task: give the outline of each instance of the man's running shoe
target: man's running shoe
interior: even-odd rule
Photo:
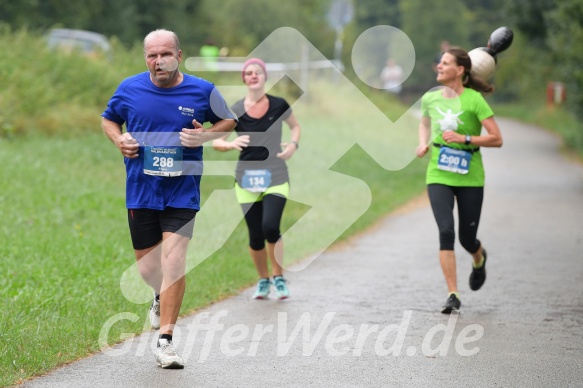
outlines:
[[[167,339],[159,339],[158,346],[156,350],[156,360],[158,364],[161,368],[168,369],[184,369],[184,364],[183,360],[176,352],[172,341],[168,341]]]
[[[445,304],[442,309],[442,313],[445,314],[449,314],[453,311],[459,311],[459,310],[461,306],[461,302],[457,297],[454,293],[450,294]]]
[[[157,331],[160,327],[160,300],[155,297],[150,308],[149,313],[149,320],[150,318],[151,327]]]
[[[261,278],[257,284],[257,288],[253,296],[253,299],[266,299],[268,296],[270,291],[270,287],[271,283],[269,279],[265,278]]]
[[[276,296],[280,301],[289,297],[289,291],[286,284],[287,281],[281,276],[277,276],[275,277],[274,278],[274,286],[276,290]]]
[[[471,290],[475,291],[480,289],[484,283],[486,279],[486,265],[487,255],[486,250],[482,248],[482,254],[484,259],[483,264],[480,268],[473,268],[469,278],[469,283]]]

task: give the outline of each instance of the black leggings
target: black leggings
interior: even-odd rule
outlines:
[[[480,242],[477,238],[477,234],[480,218],[483,199],[484,187],[453,187],[440,184],[428,184],[428,193],[434,216],[439,230],[440,250],[454,250],[455,234],[455,230],[453,210],[454,206],[454,200],[457,199],[459,226],[459,239],[463,248],[470,253],[474,253],[478,251],[480,247]]]
[[[274,194],[268,194],[263,197],[262,201],[250,203],[246,203],[240,204],[245,215],[245,219],[249,232],[249,245],[252,250],[262,250],[265,246],[265,241],[271,243],[275,243],[281,238],[280,229],[280,225],[284,208],[286,203],[286,198],[282,196]]]

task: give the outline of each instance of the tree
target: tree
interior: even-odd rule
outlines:
[[[144,0],[78,0],[74,1],[64,0],[22,0],[17,2],[12,0],[0,0],[0,21],[7,23],[15,30],[26,27],[31,30],[43,32],[52,27],[83,29],[98,32],[110,37],[115,36],[127,46],[131,46],[142,39],[149,32],[157,28],[165,28],[173,30],[188,43],[192,36],[196,37],[204,35],[204,28],[198,20],[205,20],[198,13],[198,7],[202,0],[191,1],[177,0],[159,0],[155,2]]]
[[[546,40],[547,32],[545,17],[547,12],[555,7],[558,1],[554,0],[509,0],[505,2],[504,10],[513,18],[513,24],[529,38],[536,46],[544,45]]]
[[[581,50],[581,42],[583,42],[583,0],[563,0],[558,3],[554,9],[547,12],[545,19],[546,20],[547,44],[553,54],[553,61],[556,65],[557,73],[566,84],[569,95],[567,101],[569,106],[578,117],[583,118],[583,111],[580,109],[583,104],[583,50]]]
[[[511,25],[511,19],[506,11],[504,7],[504,0],[466,0],[464,3],[468,9],[467,16],[471,29],[468,30],[468,37],[469,43],[468,50],[473,48],[486,46],[490,34],[498,27]]]
[[[432,63],[440,48],[440,41],[447,40],[450,44],[465,48],[469,47],[468,40],[468,32],[470,28],[467,17],[468,11],[462,0],[435,0],[430,3],[423,0],[400,1],[400,9],[402,17],[402,29],[410,38],[414,45],[416,53],[416,61],[414,69],[409,79],[412,84],[420,86],[432,86],[435,82],[435,75],[432,71]]]
[[[201,9],[202,14],[207,15],[206,30],[215,34],[214,38],[222,45],[228,46],[233,56],[245,56],[266,38],[275,30],[281,27],[291,27],[296,29],[301,33],[315,46],[327,55],[332,54],[334,38],[333,33],[326,22],[325,17],[329,0],[300,0],[292,2],[277,2],[270,0],[257,0],[250,2],[243,2],[239,0],[221,0],[221,13],[216,12],[217,4],[215,0],[204,0]]]
[[[399,0],[369,0],[365,1],[355,1],[355,23],[359,32],[361,32],[371,27],[382,25],[389,25],[398,28],[401,26],[401,21],[399,4]]]
[[[401,29],[401,21],[399,3],[400,0],[372,0],[360,1],[356,0],[354,3],[354,11],[355,15],[354,20],[345,30],[345,44],[346,52],[344,56],[344,63],[351,63],[351,49],[354,45],[357,39],[367,30],[378,26],[389,26]],[[383,48],[378,44],[380,52],[374,58],[370,58],[375,63],[369,63],[370,67],[376,71],[375,76],[379,74],[389,56],[389,45],[387,41],[387,45]],[[379,40],[385,38],[379,36]]]

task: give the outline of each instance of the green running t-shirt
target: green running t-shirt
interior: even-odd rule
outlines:
[[[465,87],[459,98],[446,98],[442,96],[442,90],[437,90],[426,93],[422,99],[422,116],[431,118],[431,142],[430,146],[431,158],[427,169],[426,180],[427,185],[435,183],[459,187],[484,187],[485,177],[481,152],[475,151],[471,155],[467,173],[463,174],[456,172],[443,170],[438,168],[439,155],[442,150],[439,146],[446,146],[457,150],[477,150],[476,146],[457,143],[447,143],[443,140],[442,133],[448,130],[452,130],[463,135],[479,136],[482,128],[482,121],[493,116],[493,111],[480,92]]]

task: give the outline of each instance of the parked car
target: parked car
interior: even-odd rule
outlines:
[[[47,43],[49,48],[62,49],[69,51],[78,50],[89,56],[95,56],[101,53],[109,57],[111,54],[111,47],[107,39],[104,35],[94,32],[82,30],[59,28],[54,28],[49,31],[47,35]]]

